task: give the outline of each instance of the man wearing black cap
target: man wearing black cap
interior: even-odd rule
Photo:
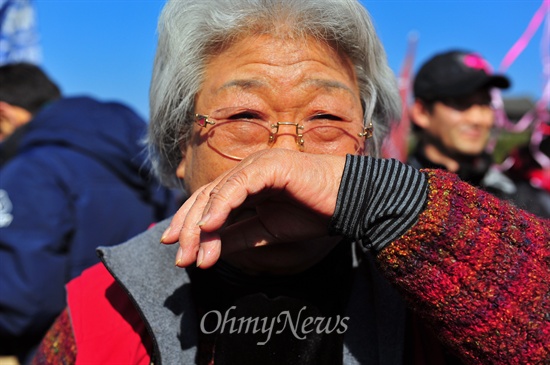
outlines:
[[[495,114],[491,104],[491,88],[507,89],[511,84],[506,76],[492,74],[488,63],[477,53],[454,50],[435,55],[421,66],[415,78],[413,88],[415,99],[410,109],[410,117],[413,123],[413,129],[418,137],[418,142],[409,157],[408,163],[417,168],[439,168],[457,173],[462,179],[501,198],[510,200],[522,208],[536,212],[539,203],[523,195],[519,196],[517,187],[513,181],[495,169],[491,169],[492,157],[485,151],[494,124]],[[456,365],[463,364],[459,359],[437,344],[438,339],[410,312],[408,322],[416,337],[422,339],[422,346],[431,348],[430,357],[421,362],[425,364]]]
[[[454,50],[435,55],[420,68],[414,82],[414,92],[415,100],[410,110],[410,116],[418,136],[418,144],[409,158],[409,163],[418,168],[441,168],[457,173],[463,180],[480,187],[502,198],[513,199],[517,189],[513,182],[498,171],[491,169],[492,159],[485,151],[495,119],[495,114],[491,104],[490,88],[507,89],[510,85],[509,79],[502,75],[491,74],[490,67],[482,57],[475,53]]]

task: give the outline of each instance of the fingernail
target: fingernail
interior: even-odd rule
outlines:
[[[207,223],[207,222],[210,218],[210,214],[207,214],[205,215],[201,218],[201,220],[196,224],[200,227]]]
[[[179,247],[177,252],[175,266],[179,266],[179,265],[181,261],[181,259],[183,255],[183,251],[181,247]]]
[[[168,226],[168,227],[163,233],[160,240],[160,243],[164,243],[164,240],[169,233],[171,229],[171,226]]]
[[[202,247],[200,247],[198,253],[197,258],[197,262],[196,266],[199,267],[202,263],[203,262],[204,254]]]

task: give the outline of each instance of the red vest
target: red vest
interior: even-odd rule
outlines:
[[[100,263],[93,266],[85,271],[67,285],[68,304],[77,348],[77,356],[76,365],[85,364],[132,364],[150,364],[150,357],[152,346],[150,337],[138,312],[121,286],[114,279],[104,266]]]

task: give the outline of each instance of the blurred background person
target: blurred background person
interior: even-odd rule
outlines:
[[[518,146],[512,150],[508,159],[512,164],[504,173],[515,182],[519,195],[535,196],[538,203],[536,207],[539,211],[533,212],[544,217],[550,217],[550,167],[546,165],[550,164],[550,125],[542,122],[539,126],[541,135],[540,143],[528,143]]]
[[[493,158],[486,150],[495,122],[495,112],[492,106],[491,88],[507,89],[510,85],[510,80],[504,75],[492,74],[490,65],[479,54],[462,50],[449,50],[435,55],[422,65],[416,75],[413,85],[414,101],[410,108],[410,116],[417,139],[416,145],[409,156],[408,163],[417,168],[440,168],[456,173],[464,181],[481,188],[500,198],[511,201],[521,208],[536,213],[541,211],[540,205],[535,196],[520,194],[514,182],[493,166]]]
[[[2,157],[0,172],[0,355],[15,355],[24,364],[50,325],[66,304],[65,284],[84,269],[98,262],[95,247],[101,244],[111,245],[126,240],[174,212],[175,202],[171,191],[161,187],[151,175],[144,159],[142,141],[147,125],[137,114],[122,104],[100,102],[87,97],[63,97],[57,85],[38,67],[30,64],[20,63],[0,66],[0,153]]]

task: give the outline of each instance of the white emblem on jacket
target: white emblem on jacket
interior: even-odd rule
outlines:
[[[13,215],[11,214],[13,206],[9,198],[8,193],[4,190],[0,189],[0,228],[9,226],[13,219]]]

